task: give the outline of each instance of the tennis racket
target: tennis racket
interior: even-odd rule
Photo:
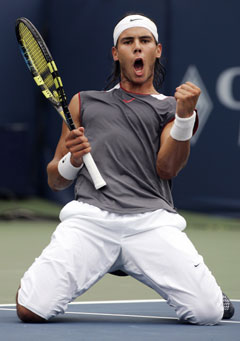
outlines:
[[[32,23],[26,18],[23,17],[16,20],[16,34],[20,49],[24,59],[36,83],[40,88],[43,94],[51,103],[64,120],[70,130],[76,129],[68,108],[66,96],[63,87],[62,81],[59,75],[58,70],[54,61],[41,35]],[[106,184],[99,171],[90,153],[88,153],[83,156],[83,161],[91,177],[96,189],[98,189],[106,185]]]

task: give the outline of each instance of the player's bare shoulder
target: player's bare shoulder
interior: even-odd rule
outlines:
[[[69,110],[71,114],[73,121],[76,127],[79,127],[80,125],[80,112],[79,93],[76,93],[72,98],[69,104]]]

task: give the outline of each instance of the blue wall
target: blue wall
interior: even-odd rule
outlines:
[[[63,0],[12,0],[3,2],[0,17],[1,32],[6,32],[0,38],[4,51],[0,56],[0,65],[2,78],[0,127],[1,159],[7,161],[2,163],[0,173],[0,194],[7,196],[13,195],[24,196],[33,194],[51,198],[63,203],[71,199],[73,194],[73,188],[59,193],[53,193],[48,189],[46,181],[46,165],[52,158],[60,132],[62,122],[34,84],[18,50],[14,30],[14,24],[17,17],[24,16],[30,19],[44,36],[61,73],[68,98],[80,90],[93,89],[102,89],[111,70],[111,60],[112,32],[115,24],[127,11],[138,11],[150,16],[157,22],[160,38],[163,45],[163,62],[167,68],[167,77],[163,90],[164,94],[173,94],[175,89],[182,81],[191,80],[201,87],[202,91],[198,107],[200,122],[200,128],[193,140],[190,160],[184,171],[175,179],[173,188],[175,203],[178,208],[222,213],[240,214],[240,182],[238,178],[240,163],[240,86],[240,47],[237,39],[240,29],[240,23],[237,15],[240,9],[239,0],[193,0],[125,1],[97,0],[93,1]]]
[[[240,181],[239,176],[240,164],[240,46],[237,41],[237,37],[240,30],[240,23],[237,13],[240,7],[240,2],[232,0],[205,1],[172,0],[171,5],[171,32],[169,64],[171,83],[170,92],[174,91],[174,87],[184,79],[191,80],[200,86],[202,91],[198,108],[201,123],[198,135],[193,140],[191,158],[186,168],[175,181],[174,191],[176,205],[182,208],[214,212],[236,213],[240,216]]]

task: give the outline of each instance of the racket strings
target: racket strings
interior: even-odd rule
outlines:
[[[51,91],[53,96],[55,92],[55,86],[53,77],[49,69],[47,61],[44,56],[42,51],[37,42],[30,31],[23,23],[19,23],[19,33],[21,37],[21,41],[24,48],[26,52],[24,53],[25,57],[29,62],[29,67],[35,69],[33,70],[38,76],[42,77],[39,79],[44,83],[41,85]]]

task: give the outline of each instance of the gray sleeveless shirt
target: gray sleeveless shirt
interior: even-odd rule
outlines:
[[[85,134],[88,138],[92,148],[92,155],[107,185],[96,191],[85,166],[80,171],[75,186],[75,199],[87,203],[108,211],[121,214],[140,213],[162,208],[175,213],[171,192],[170,182],[159,177],[156,170],[157,155],[160,147],[160,136],[164,126],[174,118],[176,107],[176,102],[174,98],[161,95],[145,95],[129,93],[118,86],[109,91],[87,91],[79,93],[80,105],[81,124],[85,129]]]

